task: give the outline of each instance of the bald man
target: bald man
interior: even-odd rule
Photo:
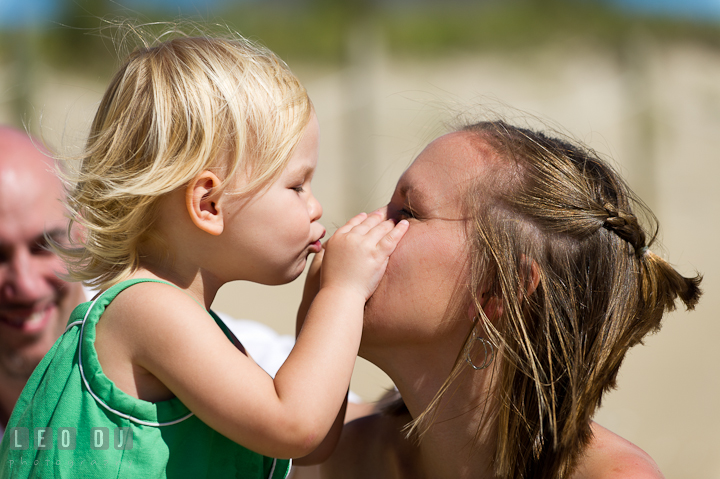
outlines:
[[[59,239],[65,235],[67,222],[63,214],[63,207],[58,199],[62,195],[61,184],[52,171],[52,161],[23,131],[0,126],[0,438],[7,423],[13,407],[32,371],[62,332],[73,308],[86,299],[80,283],[66,283],[55,275],[64,269],[61,260],[45,249],[44,232]]]

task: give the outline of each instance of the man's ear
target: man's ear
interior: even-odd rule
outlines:
[[[193,179],[186,188],[186,206],[191,219],[195,225],[203,231],[215,236],[219,235],[223,232],[224,224],[221,200],[222,196],[218,189],[221,183],[218,177],[210,171],[205,170]]]

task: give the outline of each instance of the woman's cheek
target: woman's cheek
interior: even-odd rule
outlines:
[[[409,238],[405,235],[389,258],[385,272],[375,292],[368,302],[366,308],[366,317],[375,317],[379,315],[388,316],[391,310],[399,314],[407,305],[407,299],[414,296],[413,285],[413,237]]]
[[[388,289],[402,286],[407,280],[412,268],[413,237],[408,238],[406,234],[397,246],[395,250],[389,257],[385,273],[378,287],[379,288]]]

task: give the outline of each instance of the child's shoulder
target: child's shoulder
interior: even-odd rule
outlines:
[[[155,281],[144,281],[129,285],[120,291],[115,290],[114,295],[102,314],[102,319],[97,326],[101,329],[110,328],[116,333],[124,331],[123,335],[137,339],[141,334],[149,335],[162,334],[177,327],[182,322],[187,322],[189,318],[198,317],[205,317],[210,318],[205,310],[198,301],[182,290],[170,283]]]
[[[161,379],[166,371],[172,369],[167,366],[168,361],[185,365],[178,351],[187,352],[194,342],[203,341],[204,331],[217,329],[207,327],[213,320],[192,297],[170,284],[157,282],[139,282],[117,292],[121,287],[108,292],[103,304],[110,299],[96,324],[94,347],[104,374],[121,390],[130,396],[152,402],[162,401],[175,396]]]
[[[115,286],[123,289],[105,292],[112,294],[111,303],[107,306],[107,310],[119,311],[143,315],[180,309],[187,313],[196,310],[205,311],[199,302],[183,290],[169,282],[153,280],[145,281],[134,282],[130,280]]]

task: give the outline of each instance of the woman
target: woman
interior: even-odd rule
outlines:
[[[385,277],[366,307],[361,355],[383,369],[395,383],[403,400],[380,413],[350,423],[323,473],[328,478],[658,478],[663,476],[647,453],[590,420],[605,391],[612,388],[626,351],[659,326],[663,312],[674,309],[677,297],[691,310],[700,298],[700,276],[686,279],[650,250],[657,230],[654,217],[638,202],[618,175],[592,152],[546,135],[499,122],[481,122],[432,141],[402,176],[388,207],[388,217],[409,219],[411,227],[390,259]],[[642,228],[632,208],[645,212],[652,227],[649,233]]]

